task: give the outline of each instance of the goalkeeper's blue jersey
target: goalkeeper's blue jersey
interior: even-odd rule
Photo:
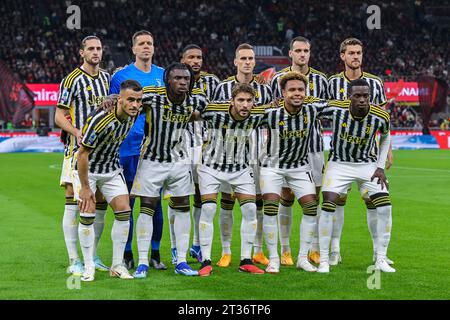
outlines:
[[[139,82],[142,87],[151,86],[164,86],[163,76],[164,72],[164,69],[156,65],[152,64],[151,71],[147,73],[140,70],[133,63],[127,66],[113,75],[110,84],[110,94],[118,94],[120,91],[120,84],[126,80],[135,80]],[[124,157],[138,155],[140,154],[140,147],[144,136],[145,114],[141,114],[136,121],[128,135],[120,147],[120,157]]]

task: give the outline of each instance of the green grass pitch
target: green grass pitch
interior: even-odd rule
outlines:
[[[224,269],[215,266],[213,276],[204,278],[196,277],[185,277],[174,274],[170,259],[170,245],[166,212],[164,230],[161,249],[162,259],[170,268],[166,271],[149,270],[148,279],[128,281],[110,278],[108,273],[97,272],[95,281],[91,283],[81,283],[80,289],[69,289],[67,285],[67,255],[62,232],[62,218],[64,203],[63,189],[58,186],[62,154],[0,154],[0,202],[1,206],[0,241],[0,299],[221,299],[450,299],[448,284],[450,271],[450,150],[421,150],[417,151],[395,151],[395,166],[388,171],[393,207],[393,229],[389,257],[394,260],[397,273],[381,275],[380,289],[368,289],[367,282],[370,275],[366,269],[371,265],[372,251],[370,236],[367,229],[365,207],[354,187],[349,197],[345,213],[345,222],[341,246],[343,261],[338,267],[333,267],[330,274],[308,274],[293,267],[282,267],[279,275],[256,275],[238,273],[240,213],[235,205],[235,220],[232,246],[233,258],[231,267]],[[110,233],[113,216],[109,208],[105,229],[99,247],[99,254],[107,264],[111,263],[112,253]],[[296,204],[291,240],[293,255],[297,256],[299,245],[299,208]],[[216,223],[213,247],[213,264],[220,258],[220,242]],[[189,260],[195,269],[200,265]],[[137,218],[137,205],[134,213]]]

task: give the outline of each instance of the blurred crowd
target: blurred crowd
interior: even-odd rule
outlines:
[[[69,72],[80,63],[79,50],[80,41],[85,35],[96,34],[104,41],[103,67],[111,72],[116,68],[131,61],[131,36],[136,30],[147,29],[154,33],[155,47],[154,63],[164,66],[180,58],[180,50],[189,43],[196,43],[203,48],[205,59],[205,69],[223,79],[236,72],[232,60],[235,48],[239,43],[246,42],[256,45],[267,45],[279,47],[287,56],[290,40],[297,35],[307,36],[312,42],[311,65],[330,75],[344,69],[339,57],[339,45],[343,39],[354,35],[365,43],[363,69],[388,80],[400,77],[411,79],[423,73],[450,80],[449,38],[445,23],[436,23],[450,8],[444,0],[388,2],[372,1],[381,8],[381,30],[369,30],[366,25],[368,3],[345,0],[323,3],[311,0],[261,0],[247,1],[169,0],[144,0],[76,1],[81,9],[81,30],[70,30],[65,26],[70,13],[65,12],[71,1],[54,2],[49,0],[35,1],[23,0],[3,2],[0,11],[3,17],[0,21],[1,33],[0,58],[27,83],[57,83]],[[391,111],[399,125],[411,126],[416,115],[407,110],[396,107]]]
[[[68,30],[65,23],[69,15],[66,11],[70,1],[54,2],[48,0],[38,1],[6,1],[0,8],[3,18],[0,22],[2,45],[0,49],[0,57],[27,82],[57,82],[80,62],[78,53],[80,39],[87,34],[95,33],[105,40],[104,68],[112,70],[116,67],[112,52],[122,52],[131,59],[130,39],[133,32],[145,28],[154,33],[156,48],[154,62],[165,67],[172,61],[179,59],[179,53],[182,47],[190,43],[197,43],[203,48],[206,58],[206,68],[223,79],[234,72],[231,56],[238,43],[247,42],[256,45],[272,45],[283,49],[287,53],[289,40],[298,35],[304,35],[312,41],[312,65],[329,75],[342,70],[338,52],[340,42],[347,37],[356,36],[365,43],[364,69],[383,77],[396,76],[413,76],[426,73],[449,79],[449,51],[448,31],[433,23],[434,12],[427,8],[450,7],[443,1],[426,1],[427,7],[421,1],[384,2],[379,4],[381,15],[381,30],[369,30],[366,25],[368,4],[362,3],[355,5],[355,1],[336,1],[331,4],[308,0],[303,1],[269,0],[213,2],[205,0],[168,0],[164,1],[142,0],[78,1],[81,11],[81,30]]]

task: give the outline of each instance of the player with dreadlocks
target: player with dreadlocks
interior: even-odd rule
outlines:
[[[152,217],[156,208],[161,188],[171,195],[169,206],[169,216],[173,216],[174,230],[176,240],[177,256],[177,264],[175,268],[175,273],[189,276],[199,275],[186,263],[186,253],[188,249],[191,223],[190,214],[189,196],[193,193],[193,184],[191,168],[188,162],[188,156],[187,145],[183,139],[187,125],[194,110],[202,111],[206,106],[206,96],[193,94],[194,76],[192,69],[187,65],[176,62],[170,65],[164,72],[165,87],[148,87],[144,88],[143,104],[146,115],[145,137],[142,147],[141,156],[131,194],[141,198],[140,214],[136,224],[139,259],[139,264],[134,276],[138,278],[145,278],[148,270],[148,254],[153,226]]]

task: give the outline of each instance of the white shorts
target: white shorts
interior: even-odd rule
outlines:
[[[250,167],[252,167],[254,178],[255,184],[255,188],[256,194],[261,194],[260,183],[259,184],[260,176],[260,168],[258,165],[254,165]],[[233,194],[233,190],[230,184],[226,182],[220,186],[220,187],[219,191],[222,192],[229,194]]]
[[[237,172],[224,172],[213,169],[205,165],[199,165],[197,169],[199,178],[199,187],[201,195],[217,193],[221,190],[221,185],[225,184],[230,187],[230,195],[232,192],[250,195],[256,195],[255,188],[255,183],[253,169],[249,167]]]
[[[190,156],[191,170],[193,177],[193,181],[196,185],[197,184],[199,183],[197,169],[198,166],[201,165],[202,159],[202,146],[198,146],[190,149]]]
[[[88,177],[90,189],[95,193],[98,188],[101,192],[109,204],[115,197],[122,195],[128,195],[128,191],[122,169],[118,169],[113,172],[105,174],[97,174],[89,173]],[[79,200],[79,194],[81,187],[78,171],[74,171],[73,177],[74,191],[74,199]]]
[[[329,161],[325,170],[322,189],[323,192],[332,192],[345,195],[350,188],[352,182],[356,182],[361,193],[362,193],[366,190],[369,196],[377,193],[389,193],[384,186],[381,190],[381,184],[377,184],[377,180],[370,181],[373,174],[377,168],[376,163],[359,163],[341,162]]]
[[[60,178],[60,186],[64,186],[67,184],[73,184],[73,166],[72,168],[73,161],[73,157],[66,158],[66,156],[63,161],[62,170]]]
[[[174,197],[188,196],[194,193],[192,173],[189,164],[181,163],[163,163],[141,159],[139,162],[131,193],[131,195],[137,196],[154,197],[160,197],[160,190],[164,188],[164,195],[169,194]]]
[[[261,167],[260,178],[260,183],[263,194],[273,193],[281,195],[281,190],[285,182],[295,195],[297,199],[310,194],[316,194],[316,189],[312,177],[310,166],[303,166],[299,168],[285,169],[266,167]]]
[[[320,187],[322,184],[323,175],[325,162],[324,159],[324,152],[322,151],[323,152],[308,153],[308,160],[310,165],[314,183],[315,183],[316,187]]]

